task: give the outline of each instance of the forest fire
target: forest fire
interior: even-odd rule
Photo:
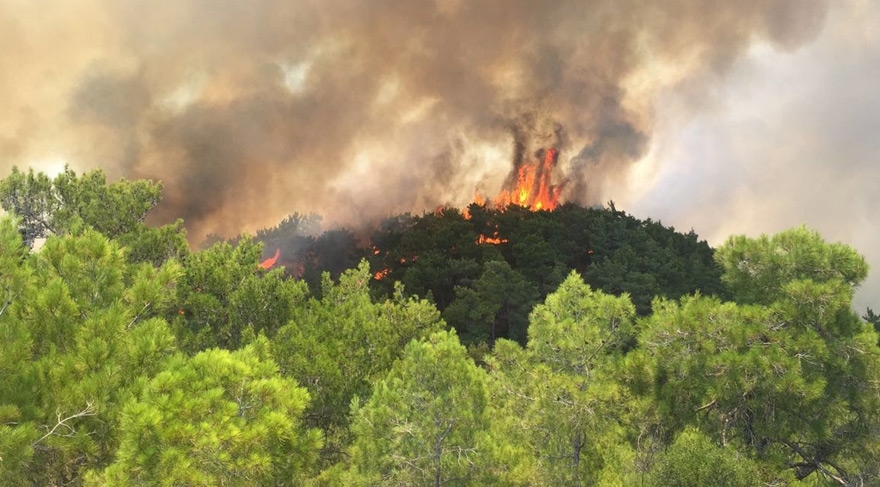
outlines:
[[[503,189],[490,202],[477,191],[474,192],[473,203],[479,206],[504,211],[509,205],[516,205],[534,211],[554,211],[558,205],[567,179],[558,184],[553,184],[553,174],[557,164],[560,152],[558,147],[540,148],[535,151],[526,151],[526,145],[521,138],[517,138],[513,169],[509,175]],[[478,245],[503,245],[509,242],[508,238],[502,237],[497,228],[479,233],[474,241]],[[373,272],[373,280],[382,281],[392,274],[392,268],[398,264],[383,259],[383,269]],[[439,217],[447,215],[447,206],[439,205],[432,214]],[[467,220],[471,220],[472,216],[469,208],[463,208],[460,214]],[[374,256],[380,256],[383,252],[378,246],[372,246],[371,251]],[[410,259],[405,257],[398,259],[401,265],[415,260],[417,256]],[[450,248],[455,251],[455,245]]]
[[[273,256],[259,263],[259,267],[263,269],[267,270],[274,266],[278,260],[280,256],[280,249],[276,249],[276,250]]]
[[[508,239],[500,237],[498,231],[495,231],[492,236],[488,237],[482,234],[477,238],[477,244],[486,244],[497,245],[507,243]]]
[[[561,192],[565,183],[558,185],[553,185],[551,180],[553,171],[558,161],[559,150],[555,148],[543,149],[543,157],[538,157],[536,161],[529,162],[525,161],[521,162],[516,170],[516,180],[512,178],[508,185],[493,201],[496,208],[514,204],[530,208],[535,211],[555,209],[558,204]]]
[[[552,174],[558,162],[559,152],[557,148],[541,149],[534,161],[517,161],[515,168],[515,178],[512,173],[504,188],[492,201],[492,206],[499,209],[503,208],[509,205],[519,205],[535,211],[546,210],[554,210],[558,205],[561,193],[564,188],[566,181],[556,185],[552,184]],[[486,198],[475,191],[474,203],[482,206],[486,204]],[[471,217],[466,208],[463,213],[466,219]],[[484,241],[491,244],[489,237]]]
[[[390,274],[391,270],[389,268],[385,268],[379,271],[378,271],[373,274],[373,278],[376,280],[381,280],[388,276]]]
[[[386,267],[382,269],[373,273],[373,278],[376,280],[382,280],[388,277],[392,272],[390,268]],[[419,256],[414,256],[409,258],[405,257],[401,257],[398,261],[401,265],[407,264],[409,262],[413,262],[417,260]],[[373,246],[373,255],[381,255],[381,250],[377,247]]]

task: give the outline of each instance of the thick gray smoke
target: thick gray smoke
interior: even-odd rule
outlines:
[[[693,92],[694,100],[756,42],[790,50],[816,37],[823,25],[828,0],[669,0],[658,2],[631,0],[193,0],[166,2],[139,0],[0,0],[0,107],[0,165],[53,164],[62,159],[81,170],[100,166],[112,176],[162,179],[166,193],[158,219],[185,218],[195,240],[209,232],[231,235],[273,224],[292,211],[322,213],[327,220],[355,226],[400,211],[418,211],[442,204],[466,205],[476,190],[489,195],[500,190],[510,170],[516,135],[532,133],[537,146],[549,134],[561,150],[559,179],[569,178],[563,198],[587,204],[603,201],[606,182],[624,176],[629,165],[643,157],[651,142],[654,98],[666,90]]]

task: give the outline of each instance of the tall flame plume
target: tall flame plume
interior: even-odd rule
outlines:
[[[521,162],[514,170],[515,177],[511,177],[506,185],[492,201],[493,206],[497,208],[503,208],[509,205],[519,205],[535,211],[546,210],[553,210],[558,206],[566,181],[563,181],[559,184],[553,184],[553,174],[558,162],[559,152],[557,148],[542,149],[534,160]],[[480,205],[486,204],[486,199],[476,192],[473,201]]]

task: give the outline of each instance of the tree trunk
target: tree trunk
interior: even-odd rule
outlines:
[[[573,486],[578,487],[582,485],[578,470],[580,459],[580,455],[583,444],[582,434],[579,430],[572,441],[573,452],[572,461]]]

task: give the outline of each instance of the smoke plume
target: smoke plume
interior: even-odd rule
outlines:
[[[113,177],[160,179],[165,185],[165,199],[157,211],[158,221],[184,217],[195,240],[210,232],[229,235],[274,224],[292,211],[322,213],[325,220],[353,226],[402,211],[419,211],[443,204],[465,205],[477,190],[490,196],[502,188],[517,150],[533,151],[552,143],[560,149],[559,180],[568,179],[563,199],[588,204],[602,202],[607,182],[624,177],[631,164],[643,157],[651,144],[656,96],[670,90],[685,94],[698,107],[715,81],[756,42],[789,51],[813,39],[822,30],[828,0],[669,0],[657,3],[634,0],[197,0],[162,2],[140,0],[0,0],[0,107],[0,166],[50,164],[63,159],[79,170],[101,167]]]

